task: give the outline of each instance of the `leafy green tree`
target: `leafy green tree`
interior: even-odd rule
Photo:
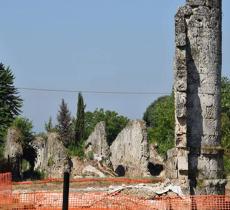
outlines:
[[[23,159],[27,160],[30,164],[30,170],[32,171],[34,167],[34,163],[37,156],[35,149],[32,147],[31,142],[34,138],[34,134],[32,130],[33,128],[32,122],[28,119],[23,117],[16,117],[11,126],[18,130],[20,133],[20,139],[23,150]]]
[[[174,118],[174,100],[173,95],[169,95],[171,96],[164,96],[159,98],[150,105],[146,110],[144,114],[143,119],[145,120],[148,127],[148,139],[150,143],[154,143],[158,145],[157,149],[159,153],[163,156],[165,156],[168,149],[172,148],[174,145],[174,129],[175,125]]]
[[[221,132],[222,136],[221,141],[222,139],[222,147],[227,150],[230,150],[230,79],[226,77],[222,77],[221,86],[221,110],[222,108],[221,115]],[[229,174],[230,172],[230,158],[229,151],[227,155],[227,152],[224,156],[224,164],[226,173]]]
[[[34,135],[32,131],[33,127],[32,123],[29,119],[19,116],[18,118],[17,116],[13,122],[11,127],[13,127],[20,131],[20,138],[22,146],[28,145],[33,139]]]
[[[85,109],[86,105],[84,104],[84,100],[82,95],[80,92],[78,95],[77,112],[75,123],[75,145],[79,145],[83,138],[84,138],[85,124]]]
[[[78,144],[79,145],[72,144],[68,146],[68,154],[71,156],[76,156],[80,158],[80,159],[84,159],[85,155],[84,149],[85,149],[84,145],[84,141],[83,139],[79,141]]]
[[[71,115],[66,103],[65,102],[63,98],[60,107],[60,109],[58,113],[57,118],[58,123],[57,126],[57,130],[60,136],[63,143],[66,147],[71,143]],[[48,126],[49,128],[50,126],[50,125]],[[51,124],[51,122],[49,123]]]
[[[126,126],[129,120],[125,117],[120,115],[114,111],[108,111],[110,110],[105,111],[102,109],[97,109],[93,112],[86,112],[85,117],[85,139],[87,139],[90,134],[91,134],[97,123],[101,121],[105,121],[106,126],[107,140],[109,145],[113,144],[112,143],[115,139],[120,131]]]
[[[230,79],[226,77],[222,77],[221,84],[221,103],[222,113],[226,113],[228,116],[229,118],[230,116]]]
[[[8,128],[15,118],[20,113],[20,109],[22,106],[22,99],[18,96],[18,92],[13,83],[14,83],[14,76],[10,68],[9,67],[5,67],[1,62],[0,65],[0,141],[2,141],[7,128]]]

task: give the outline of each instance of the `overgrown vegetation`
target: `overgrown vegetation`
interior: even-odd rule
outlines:
[[[222,110],[221,115],[221,124],[222,142],[222,147],[227,150],[230,150],[230,79],[226,77],[223,77],[222,79],[221,88],[221,92],[222,96],[221,101],[221,106]],[[228,155],[227,152],[224,156],[224,162],[225,170],[227,174],[230,174],[230,151]]]
[[[148,130],[148,139],[149,143],[152,143],[157,144],[157,149],[159,153],[163,156],[165,156],[168,149],[172,148],[174,145],[174,128],[175,124],[174,119],[174,100],[173,95],[169,95],[171,96],[164,96],[159,98],[155,101],[147,108],[145,113],[144,114],[143,119],[145,120],[148,127],[147,132]]]
[[[73,144],[69,145],[68,150],[69,155],[72,156],[77,156],[81,159],[84,159],[85,155],[84,150],[84,142],[86,142],[82,139],[80,142],[79,141],[77,146]]]
[[[51,117],[45,125],[46,131],[48,132],[56,130],[59,133],[64,144],[68,149],[70,156],[77,156],[81,158],[85,158],[84,149],[84,144],[87,139],[94,129],[98,122],[105,121],[106,125],[106,129],[107,137],[109,145],[113,142],[120,131],[125,127],[129,120],[125,117],[120,115],[114,111],[108,111],[110,110],[105,111],[102,109],[97,109],[93,112],[85,112],[85,105],[83,97],[81,93],[79,93],[78,98],[76,118],[72,117],[72,119],[66,103],[62,100],[59,111],[57,117],[58,124],[55,126],[53,126]]]
[[[129,119],[125,117],[120,115],[116,112],[107,110],[105,111],[102,109],[97,109],[93,112],[86,112],[85,115],[85,139],[89,138],[88,137],[92,132],[98,122],[104,121],[106,125],[107,140],[109,145],[111,145],[113,141],[114,141],[118,134],[127,124],[129,120]]]
[[[46,177],[46,173],[43,171],[37,171],[39,170],[31,171],[33,172],[26,170],[28,171],[23,172],[23,179],[26,180],[41,180],[45,178]]]
[[[20,117],[16,117],[11,126],[12,127],[17,128],[15,129],[19,130],[20,134],[20,140],[23,147],[29,144],[33,139],[34,133],[32,131],[33,128],[32,121],[29,120],[29,119],[19,116]]]
[[[29,162],[30,166],[29,171],[32,171],[34,167],[34,163],[37,155],[35,150],[30,143],[34,138],[34,134],[32,130],[33,128],[32,122],[28,119],[20,116],[21,117],[15,117],[17,118],[13,121],[12,126],[20,132],[20,139],[23,150],[23,159],[24,159]]]

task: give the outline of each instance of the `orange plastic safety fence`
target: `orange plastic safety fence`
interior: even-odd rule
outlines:
[[[0,206],[2,206],[2,203],[9,204],[13,203],[12,202],[12,178],[11,173],[1,173],[0,176]]]
[[[99,193],[70,193],[69,202],[69,209],[72,210],[126,210],[230,210],[230,196],[219,196],[215,195],[205,196],[195,196],[173,197],[167,197],[155,199],[155,198],[146,200],[135,197],[122,195],[114,195],[101,192]],[[17,210],[21,209],[30,210],[34,209],[39,210],[61,210],[62,204],[62,193],[50,193],[38,192],[36,193],[26,193],[14,194],[10,205],[9,202],[5,204],[9,209],[16,208]]]
[[[0,175],[0,194],[7,194],[5,193],[11,194],[12,190],[12,178],[11,173],[3,173],[1,174]]]
[[[160,197],[149,199],[140,198],[133,196],[123,195],[118,193],[96,192],[71,192],[69,195],[69,210],[123,210],[121,209],[129,210],[230,210],[230,196],[213,195],[172,197]],[[62,192],[42,192],[22,193],[12,194],[12,188],[11,173],[6,173],[4,174],[0,174],[0,209],[9,210],[15,209],[16,210],[61,210],[62,204]],[[119,179],[109,178],[102,181],[112,181],[135,183],[127,179]],[[79,182],[96,181],[100,181],[103,179],[96,179],[82,179],[74,180]],[[42,184],[49,180],[45,180]],[[52,179],[54,181],[58,180]]]
[[[154,201],[154,205],[156,206],[156,209],[175,210],[230,210],[230,196],[218,195],[199,195],[197,196],[193,196],[175,197],[171,197],[161,198]]]
[[[69,209],[95,209],[99,210],[106,209],[111,210],[134,209],[141,210],[146,209],[153,210],[157,209],[151,203],[151,201],[138,199],[138,198],[130,196],[125,196],[108,194],[103,192],[99,192],[95,193],[70,193],[69,198]],[[46,209],[53,210],[60,209],[62,205],[62,193],[56,193],[52,192],[46,193],[42,192],[40,193],[23,193],[14,195],[14,204],[17,204],[21,206],[24,205],[24,209]]]
[[[143,179],[139,179],[121,178],[79,178],[77,179],[71,179],[70,182],[75,183],[80,182],[78,183],[87,182],[85,183],[94,182],[105,182],[122,183],[154,183],[161,182],[164,180],[160,178]],[[55,182],[63,182],[63,179],[59,178],[49,178],[47,179],[35,181],[31,181],[15,182],[12,184],[17,185],[22,185],[39,184]]]

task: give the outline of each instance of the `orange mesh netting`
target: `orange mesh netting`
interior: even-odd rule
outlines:
[[[71,183],[75,183],[88,182],[86,183],[93,182],[103,182],[120,183],[130,183],[128,184],[135,183],[156,183],[161,182],[164,180],[161,178],[153,178],[149,179],[147,178],[143,179],[139,179],[121,178],[79,178],[77,179],[71,179],[70,181]],[[41,180],[33,181],[28,181],[18,182],[14,182],[14,185],[23,185],[38,184],[42,184],[54,182],[63,182],[63,179],[61,178],[50,178]]]
[[[11,173],[3,173],[1,174],[0,175],[0,194],[4,193],[2,192],[6,193],[10,193],[11,195],[12,189],[12,178]]]
[[[108,210],[117,209],[135,209],[140,210],[145,209],[154,210],[156,209],[149,201],[141,200],[137,198],[129,196],[109,195],[106,193],[101,192],[99,193],[70,193],[69,198],[69,208],[72,209],[110,209]],[[60,209],[62,205],[62,193],[56,193],[50,192],[52,193],[26,193],[14,195],[15,201],[19,203],[23,203],[26,206],[30,206],[33,204],[34,209]]]
[[[4,173],[0,174],[0,207],[2,203],[6,203],[10,204],[12,201],[12,178],[11,173]]]
[[[169,197],[161,198],[154,200],[156,207],[156,209],[175,210],[230,210],[230,196],[214,195],[196,195],[198,196],[193,196],[173,197]]]
[[[130,196],[114,195],[109,195],[105,193],[70,193],[69,202],[69,209],[74,210],[78,210],[82,209],[87,210],[120,210],[124,209],[127,210],[196,210],[230,210],[230,196],[195,196],[175,197],[171,197],[146,200],[135,197]],[[12,206],[18,206],[17,210],[20,209],[27,209],[50,210],[56,210],[61,209],[62,203],[62,193],[46,193],[22,193],[13,195]]]

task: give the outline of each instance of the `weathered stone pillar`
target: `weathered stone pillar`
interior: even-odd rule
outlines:
[[[223,152],[220,146],[220,100],[222,51],[221,47],[222,37],[222,30],[221,25],[222,21],[221,0],[187,0],[186,6],[180,7],[175,17],[176,46],[175,65],[174,69],[175,73],[174,94],[175,92],[175,113],[176,127],[175,132],[176,148],[168,152],[168,167],[175,172],[170,174],[170,178],[176,178],[188,180],[191,194],[223,194],[225,186],[223,163]]]

